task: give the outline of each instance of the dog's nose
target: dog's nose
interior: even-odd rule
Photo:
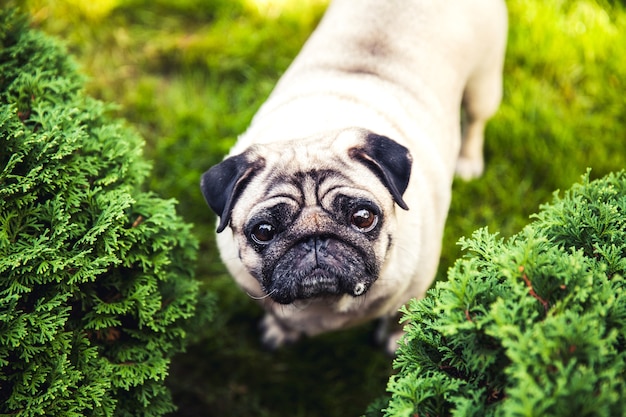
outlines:
[[[312,236],[303,241],[302,243],[304,247],[310,250],[323,251],[327,251],[329,241],[329,237],[325,236],[317,235],[316,236]]]
[[[318,236],[314,237],[315,244],[315,248],[317,252],[324,253],[327,251],[329,242],[329,238],[325,236]]]
[[[312,236],[305,240],[302,244],[305,249],[315,256],[315,261],[318,266],[320,265],[321,258],[328,256],[329,237],[325,236]]]

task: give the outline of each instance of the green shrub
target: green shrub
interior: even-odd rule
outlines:
[[[84,95],[81,78],[63,49],[39,32],[29,29],[27,21],[13,10],[0,10],[0,415],[31,416],[159,416],[175,409],[164,383],[171,357],[182,350],[198,308],[199,288],[192,276],[198,244],[187,226],[175,212],[175,203],[140,189],[151,168],[142,156],[143,141],[130,129],[107,117],[105,105]]]
[[[393,396],[386,411],[386,416],[560,416],[617,416],[626,414],[626,299],[624,277],[626,273],[626,171],[593,181],[586,176],[562,197],[555,194],[553,203],[543,206],[533,222],[517,235],[506,241],[481,229],[470,238],[461,240],[461,246],[470,253],[456,262],[449,272],[449,281],[438,283],[425,299],[413,302],[404,310],[407,332],[395,363],[400,373],[391,378],[388,387]]]

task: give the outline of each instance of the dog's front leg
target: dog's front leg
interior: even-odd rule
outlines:
[[[266,313],[261,322],[260,325],[262,333],[261,340],[265,347],[271,350],[275,350],[285,345],[294,343],[301,337],[302,333],[291,328],[281,322],[271,313]]]

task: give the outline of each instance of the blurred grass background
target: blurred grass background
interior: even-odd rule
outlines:
[[[384,392],[392,362],[369,340],[373,325],[305,341],[272,354],[259,347],[257,324],[262,312],[229,278],[214,247],[214,220],[198,189],[199,175],[223,156],[252,117],[319,20],[327,2],[323,0],[0,0],[0,4],[16,4],[31,15],[33,24],[62,39],[89,77],[88,93],[119,106],[114,110],[147,139],[146,153],[154,165],[150,187],[164,196],[178,199],[180,213],[192,224],[203,245],[197,275],[206,287],[219,296],[218,318],[194,339],[187,353],[176,359],[168,383],[180,408],[175,416],[356,416]],[[455,242],[483,225],[508,237],[520,230],[555,190],[569,188],[590,166],[592,179],[623,168],[626,157],[626,10],[623,2],[604,0],[508,0],[510,28],[505,73],[504,101],[487,128],[486,171],[482,178],[468,183],[456,181],[438,277],[445,280],[446,271],[461,254]]]

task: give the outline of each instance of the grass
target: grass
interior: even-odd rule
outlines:
[[[199,174],[219,160],[246,126],[323,13],[324,1],[182,0],[105,0],[86,2],[75,0],[25,0],[16,2],[32,14],[33,24],[62,39],[89,76],[89,94],[118,105],[116,111],[146,138],[146,153],[154,164],[151,188],[165,197],[176,197],[183,217],[195,224],[194,231],[202,242],[202,254],[196,274],[219,298],[219,317],[196,340],[187,353],[176,360],[169,381],[180,409],[176,416],[357,416],[377,397],[383,394],[392,363],[370,341],[370,326],[309,340],[273,354],[260,349],[256,324],[262,312],[237,289],[220,262],[213,241],[215,222],[198,189]],[[604,0],[509,0],[510,29],[506,63],[503,105],[487,128],[485,176],[473,182],[455,182],[438,279],[445,279],[446,271],[461,254],[455,241],[484,226],[507,237],[519,231],[542,203],[549,201],[554,190],[569,188],[590,166],[592,179],[625,167],[626,143],[626,13],[623,3]]]

